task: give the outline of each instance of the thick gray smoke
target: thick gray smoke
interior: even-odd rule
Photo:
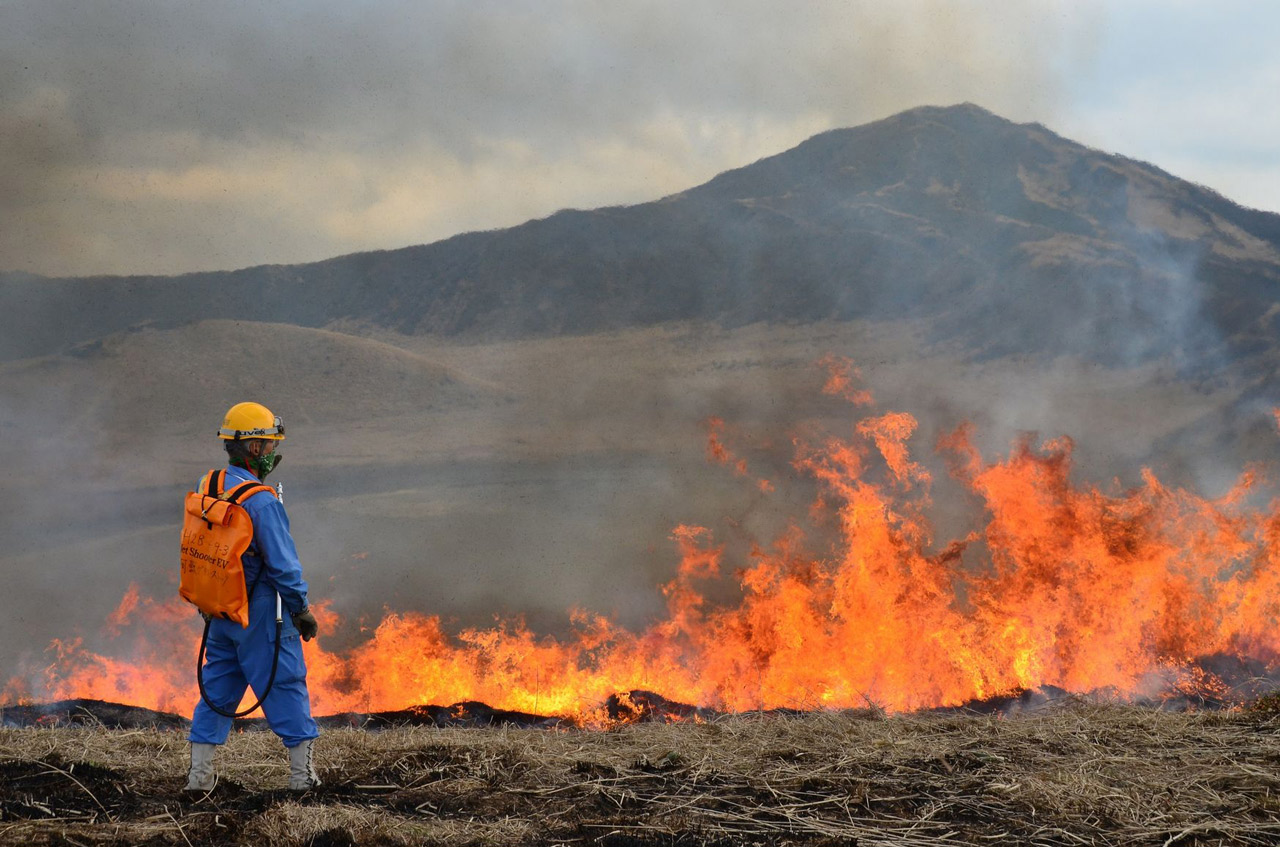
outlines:
[[[106,6],[27,0],[5,3],[0,43],[0,268],[49,274],[168,273],[320,259],[347,252],[431,241],[460,231],[510,225],[568,206],[586,208],[659,197],[793,144],[823,128],[860,123],[920,103],[978,99],[1008,115],[1048,117],[1057,96],[1055,57],[1076,36],[1053,16],[1054,3],[998,10],[930,1],[904,10],[878,3],[820,2],[789,9],[762,2],[644,3],[606,9],[590,3],[282,3],[267,12],[252,3],[216,2],[187,6],[136,0]]]
[[[521,613],[537,631],[555,632],[578,605],[638,627],[658,614],[677,559],[668,535],[678,523],[706,524],[727,547],[729,567],[747,564],[751,547],[806,519],[813,485],[794,479],[792,436],[847,435],[860,412],[821,392],[824,353],[859,364],[881,410],[908,410],[921,422],[911,446],[938,474],[939,544],[973,529],[972,503],[948,490],[941,462],[931,457],[936,436],[972,419],[984,456],[999,456],[1024,429],[1077,440],[1081,478],[1132,484],[1145,463],[1173,481],[1217,489],[1274,436],[1264,377],[1270,352],[1247,354],[1226,344],[1212,262],[1222,248],[1268,268],[1275,239],[1233,237],[1202,209],[1185,216],[1173,197],[1116,191],[1106,167],[1059,172],[1052,165],[1005,181],[909,186],[928,208],[893,209],[894,182],[871,186],[854,231],[888,228],[894,283],[866,295],[876,319],[663,326],[504,342],[394,336],[362,324],[350,334],[258,324],[252,296],[234,320],[136,328],[50,355],[0,363],[0,460],[8,471],[0,530],[14,590],[0,604],[0,682],[23,658],[39,669],[50,639],[83,636],[88,647],[107,649],[101,624],[131,583],[151,597],[173,596],[178,506],[185,487],[223,458],[212,432],[227,405],[254,398],[282,413],[291,430],[280,472],[314,599],[331,601],[350,623],[337,638],[358,642],[387,609],[442,614],[455,628]],[[0,266],[52,273],[173,271],[325,258],[341,251],[426,241],[463,229],[519,222],[562,206],[648,200],[787,147],[818,130],[865,121],[908,105],[975,99],[1015,119],[1053,111],[1055,41],[1036,26],[1046,6],[1007,12],[924,3],[906,17],[882,4],[644,4],[602,13],[595,4],[283,4],[267,22],[250,4],[76,6],[34,1],[5,5],[0,51]],[[913,288],[937,272],[937,253],[911,247],[937,204],[969,222],[985,207],[1036,213],[1047,237],[1009,249],[1010,267],[987,267],[955,290]],[[61,313],[43,288],[0,285],[10,338],[95,318]],[[730,447],[749,462],[745,476],[706,460],[707,418],[724,418]],[[956,256],[980,252],[1024,223],[947,233]],[[732,196],[734,214],[787,217],[764,199]],[[1090,207],[1057,208],[1051,195],[1069,175]],[[836,301],[861,280],[831,277],[812,293]],[[743,229],[740,266],[767,262]],[[848,212],[849,198],[832,187],[826,207]],[[946,166],[922,153],[917,176]]]
[[[904,15],[876,3],[822,3],[786,10],[768,3],[649,3],[609,11],[588,3],[346,4],[284,3],[267,13],[250,3],[218,2],[182,7],[139,0],[105,7],[43,0],[5,3],[0,28],[0,268],[53,275],[187,271],[324,258],[351,250],[429,241],[462,230],[513,224],[560,208],[653,199],[792,144],[819,129],[866,120],[922,101],[963,99],[983,91],[987,102],[1014,115],[1041,111],[1055,86],[1047,60],[1060,38],[1040,25],[1044,8],[1012,14],[929,3]],[[664,441],[692,440],[688,458],[654,460],[652,444],[597,468],[597,456],[631,443],[630,429],[592,421],[600,396],[557,392],[544,421],[522,421],[520,400],[501,399],[508,385],[540,391],[519,367],[485,373],[495,386],[484,411],[451,416],[452,397],[430,416],[400,419],[370,434],[364,420],[386,414],[384,405],[333,418],[334,399],[362,384],[397,394],[384,369],[338,377],[306,397],[289,393],[288,353],[232,358],[191,354],[182,335],[166,350],[129,348],[144,333],[101,346],[90,332],[74,355],[0,365],[3,454],[12,481],[2,519],[6,568],[20,583],[14,596],[60,610],[58,615],[5,614],[3,668],[57,636],[94,635],[99,622],[133,580],[160,596],[169,591],[171,502],[219,453],[203,436],[225,406],[250,396],[282,406],[299,433],[326,432],[309,450],[305,434],[292,439],[283,476],[299,475],[293,509],[318,582],[370,562],[358,610],[376,616],[380,597],[436,597],[429,585],[456,585],[459,571],[478,578],[444,596],[444,611],[480,613],[512,595],[616,603],[615,587],[652,586],[670,524],[693,519],[677,504],[702,490],[700,415],[725,412],[714,401],[683,406],[680,380],[659,375],[652,394]],[[94,321],[31,287],[0,283],[7,344],[23,349],[14,336]],[[408,493],[347,510],[341,498],[375,493],[400,463],[422,469],[394,483]],[[507,449],[545,437],[551,419],[556,440],[582,441],[587,459],[566,459],[563,447]],[[626,422],[638,409],[625,403],[604,421]],[[447,454],[456,440],[474,461]],[[509,574],[531,575],[512,592]]]

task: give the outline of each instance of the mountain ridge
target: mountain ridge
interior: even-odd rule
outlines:
[[[362,321],[404,333],[488,338],[572,335],[680,320],[707,320],[722,324],[915,317],[937,318],[940,337],[955,339],[970,354],[1091,352],[1110,362],[1172,355],[1184,361],[1221,354],[1237,357],[1265,345],[1276,321],[1253,326],[1271,303],[1280,274],[1280,215],[1243,208],[1209,189],[1185,182],[1152,165],[1079,145],[1038,124],[1016,124],[972,104],[920,107],[862,126],[829,130],[780,153],[718,175],[705,183],[647,203],[560,212],[507,229],[463,233],[430,244],[352,254],[300,265],[275,265],[165,277],[98,277],[37,281],[6,276],[0,284],[0,308],[25,322],[0,340],[0,359],[40,354],[148,322],[164,328],[207,318],[241,319],[249,302],[253,319],[319,328],[336,321]]]

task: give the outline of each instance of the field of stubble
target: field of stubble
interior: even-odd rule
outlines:
[[[610,730],[446,729],[346,730],[326,733],[317,744],[323,788],[298,796],[281,789],[287,777],[284,751],[270,732],[239,732],[220,753],[218,786],[207,797],[183,794],[187,742],[181,732],[51,728],[0,730],[0,844],[43,845],[555,845],[933,845],[956,844],[1085,845],[1269,845],[1280,843],[1280,719],[1265,711],[1180,713],[1078,703],[1010,718],[881,715],[871,711],[784,716],[735,716],[704,723],[623,725]]]

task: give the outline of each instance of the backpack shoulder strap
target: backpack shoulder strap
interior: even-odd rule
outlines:
[[[274,496],[275,492],[271,487],[259,482],[251,481],[247,481],[242,483],[225,494],[224,499],[234,504],[239,504],[250,497],[261,492],[269,492]]]
[[[216,497],[221,495],[224,476],[224,471],[216,469],[207,473],[201,480],[197,488],[197,492],[208,496]]]

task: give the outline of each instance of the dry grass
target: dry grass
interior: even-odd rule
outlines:
[[[515,845],[874,844],[1177,845],[1272,845],[1280,843],[1280,743],[1275,716],[1267,712],[1175,714],[1135,708],[1077,705],[1011,718],[912,716],[886,718],[873,712],[784,716],[738,716],[706,723],[629,725],[608,731],[489,730],[408,728],[377,733],[343,731],[326,734],[318,748],[324,788],[298,797],[280,789],[286,778],[285,756],[274,735],[256,732],[239,734],[220,752],[218,788],[207,798],[182,796],[187,746],[181,733],[59,729],[0,730],[0,843],[31,845]]]

